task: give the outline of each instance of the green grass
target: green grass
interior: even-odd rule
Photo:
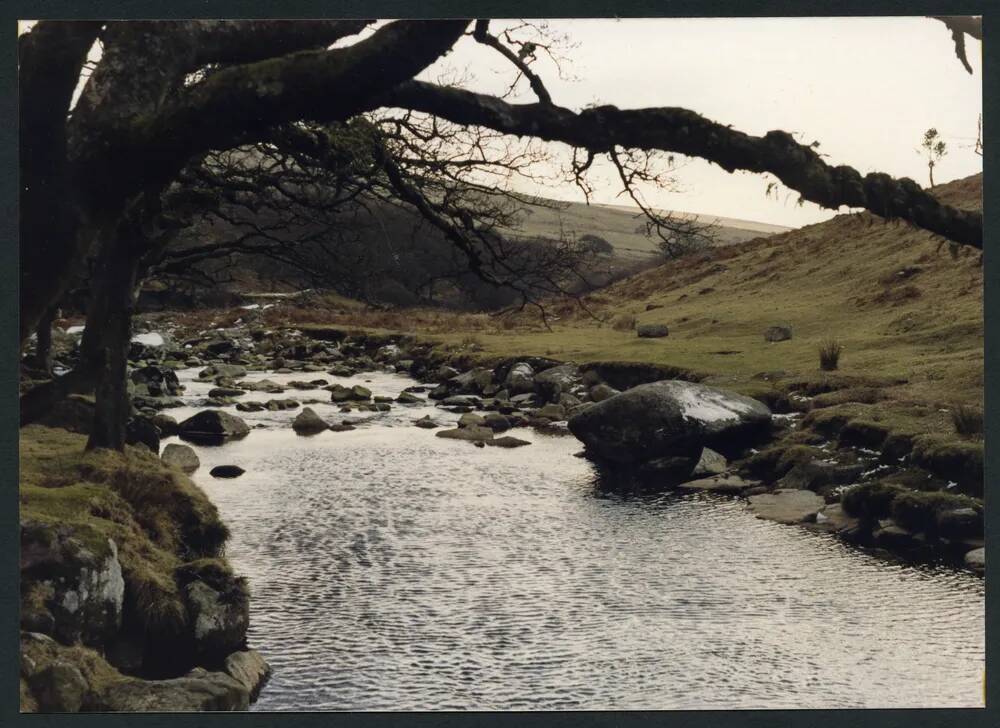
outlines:
[[[116,542],[126,584],[126,606],[138,623],[149,629],[179,632],[188,619],[174,572],[186,560],[219,556],[228,532],[213,504],[185,475],[168,467],[144,448],[129,448],[123,453],[101,450],[85,452],[86,436],[33,424],[20,430],[20,514],[22,521],[32,521],[43,528],[70,527],[75,538],[98,556],[109,551],[108,538]],[[37,598],[28,584],[24,590],[29,599]]]

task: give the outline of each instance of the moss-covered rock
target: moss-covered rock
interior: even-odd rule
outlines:
[[[893,499],[890,510],[892,519],[898,524],[911,531],[924,533],[934,536],[941,535],[939,526],[943,523],[946,534],[963,538],[978,537],[982,535],[982,504],[978,500],[964,495],[941,492],[919,492],[912,491],[899,494]],[[956,511],[971,511],[973,515],[972,519],[950,518],[946,514]]]
[[[983,443],[965,440],[956,437],[944,435],[921,435],[913,439],[912,459],[915,464],[941,477],[958,483],[968,493],[980,496],[983,492]]]
[[[895,498],[908,492],[905,488],[897,484],[881,482],[874,482],[860,485],[845,491],[841,498],[841,504],[845,512],[864,521],[873,522],[890,516],[892,504]]]

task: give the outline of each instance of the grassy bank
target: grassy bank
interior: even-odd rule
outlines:
[[[20,429],[21,629],[53,635],[64,644],[77,643],[75,647],[58,649],[60,660],[69,660],[87,681],[81,705],[99,709],[110,704],[109,685],[124,677],[112,664],[146,675],[167,676],[191,669],[190,635],[194,633],[191,611],[183,595],[192,574],[224,573],[229,582],[238,583],[221,554],[228,532],[214,505],[183,473],[166,465],[145,448],[128,446],[122,453],[105,450],[85,451],[86,436],[59,428],[33,425]],[[96,598],[88,587],[87,574],[106,564],[116,551],[124,587],[120,616],[116,623],[94,622],[89,605]],[[36,690],[46,691],[53,678],[32,673]],[[32,707],[31,692],[22,683],[22,706]],[[36,669],[37,665],[22,662],[22,673]]]

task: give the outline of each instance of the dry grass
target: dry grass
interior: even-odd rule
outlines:
[[[629,314],[623,314],[613,319],[612,324],[612,329],[616,331],[630,331],[635,329],[637,322],[635,315]]]
[[[950,413],[953,425],[956,433],[965,436],[976,438],[983,438],[984,430],[983,410],[977,407],[969,405],[959,404],[952,408]]]

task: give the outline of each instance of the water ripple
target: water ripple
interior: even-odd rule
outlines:
[[[250,643],[264,653],[276,671],[255,710],[489,710],[979,706],[984,649],[983,581],[961,572],[885,562],[820,535],[755,519],[736,501],[693,495],[614,494],[602,486],[572,440],[516,431],[534,445],[516,450],[478,449],[407,425],[428,411],[443,421],[456,417],[420,406],[399,408],[354,431],[297,438],[288,426],[296,411],[246,413],[246,421],[264,426],[239,443],[197,449],[203,465],[196,475],[233,530],[228,558],[249,579],[253,593]],[[373,374],[347,380],[393,396],[411,382],[403,376]],[[236,462],[248,471],[238,480],[216,480],[206,475],[212,465]],[[326,403],[312,406],[321,416],[334,420],[346,417]],[[194,402],[206,386],[192,383],[187,394]]]

